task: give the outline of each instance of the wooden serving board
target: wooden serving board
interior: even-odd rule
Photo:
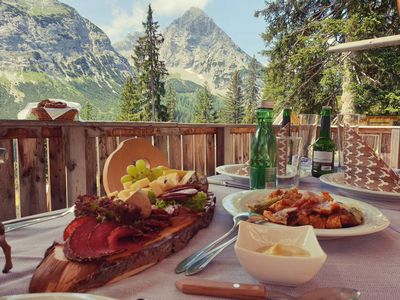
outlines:
[[[215,197],[210,195],[205,211],[197,214],[189,214],[171,218],[172,226],[168,227],[161,231],[159,236],[143,245],[139,249],[135,249],[115,254],[93,262],[77,262],[68,260],[64,255],[62,244],[53,244],[46,252],[44,258],[35,271],[30,283],[29,292],[33,293],[42,292],[77,292],[84,291],[118,281],[134,275],[148,268],[162,260],[167,256],[178,251],[186,246],[190,239],[201,229],[209,225],[213,217],[215,206]]]

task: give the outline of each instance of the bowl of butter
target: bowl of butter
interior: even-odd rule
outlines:
[[[311,280],[319,271],[326,260],[327,256],[320,246],[312,226],[287,227],[283,226],[279,227],[260,225],[242,221],[239,225],[239,229],[238,238],[235,245],[235,253],[242,267],[253,277],[259,281],[266,283],[292,286],[302,284]]]

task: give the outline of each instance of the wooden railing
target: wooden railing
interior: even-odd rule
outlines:
[[[150,141],[163,152],[168,159],[170,167],[180,169],[194,169],[209,176],[215,174],[215,166],[232,163],[242,163],[248,160],[251,137],[255,130],[254,125],[192,124],[108,122],[64,122],[18,121],[2,120],[0,124],[0,148],[8,149],[9,159],[5,164],[0,164],[0,221],[66,207],[72,204],[78,195],[86,193],[104,195],[102,184],[102,172],[105,161],[111,152],[115,150],[118,144],[125,139],[133,137],[143,137]],[[400,127],[361,127],[360,132],[380,144],[379,151],[386,160],[391,160],[392,167],[400,167],[399,150]]]

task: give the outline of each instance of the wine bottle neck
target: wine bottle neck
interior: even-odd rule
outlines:
[[[321,118],[321,124],[320,133],[320,137],[326,138],[330,138],[331,134],[330,117],[330,115],[323,115]]]

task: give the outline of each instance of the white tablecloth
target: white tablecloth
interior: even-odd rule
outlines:
[[[338,286],[355,288],[361,291],[362,299],[400,299],[400,203],[392,202],[372,202],[391,220],[391,226],[384,231],[366,236],[320,241],[322,247],[327,254],[328,258],[321,270],[313,280],[303,285],[296,287],[268,286],[272,289],[280,290],[293,295],[298,295],[313,288]],[[221,206],[221,199],[228,194],[239,191],[238,189],[215,185],[211,185],[209,189],[217,195],[217,208],[212,222],[209,228],[200,231],[183,250],[165,259],[155,266],[131,278],[93,290],[89,293],[121,299],[206,299],[205,297],[184,295],[177,291],[174,284],[177,279],[184,277],[183,274],[175,274],[174,269],[181,260],[226,232],[232,226],[232,218]],[[66,224],[72,219],[72,215],[25,228],[8,233],[7,238],[12,247],[14,268],[9,274],[0,274],[0,296],[15,294],[27,293],[29,282],[35,268],[41,260],[46,249],[51,245],[52,241],[60,238]],[[257,283],[241,267],[237,260],[232,246],[219,255],[202,273],[195,276],[201,278],[248,283]],[[316,178],[307,178],[301,182],[301,188],[327,190],[341,195],[341,191],[321,183]],[[0,256],[0,267],[4,265],[4,258]],[[223,177],[214,176],[218,179]]]

